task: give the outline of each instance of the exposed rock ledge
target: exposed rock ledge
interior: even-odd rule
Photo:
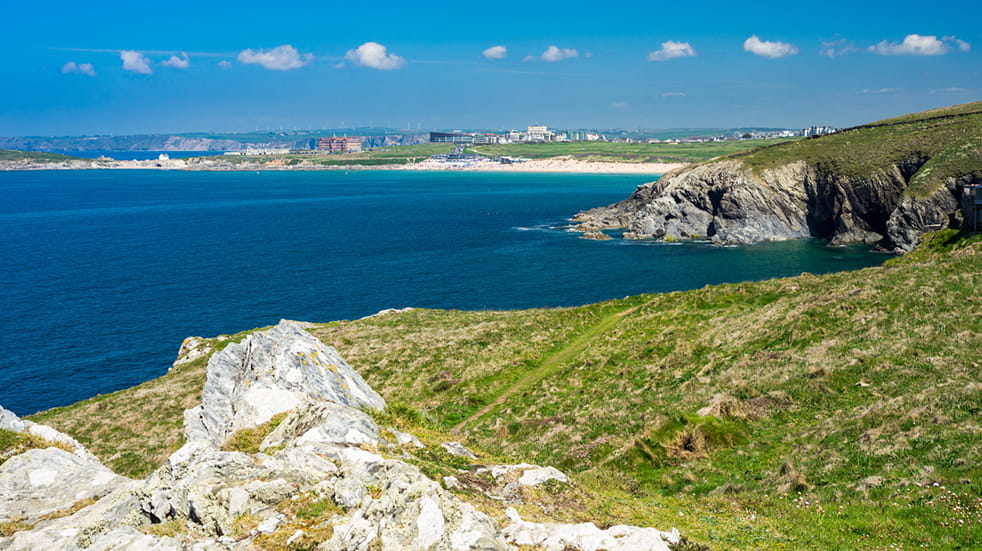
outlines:
[[[22,421],[0,407],[0,421],[9,431],[39,433],[75,453],[56,448],[34,449],[8,459],[0,468],[0,521],[21,523],[24,529],[0,540],[0,549],[79,549],[240,550],[264,548],[269,542],[325,550],[495,550],[527,545],[550,551],[567,549],[668,551],[679,539],[679,532],[624,526],[602,530],[591,524],[525,523],[512,508],[496,520],[446,490],[460,483],[450,475],[440,485],[411,464],[381,455],[405,455],[421,444],[415,436],[393,429],[382,429],[360,408],[383,409],[386,403],[335,351],[307,333],[299,322],[284,322],[227,347],[210,358],[201,405],[185,412],[186,444],[145,480],[135,481],[114,475],[73,439],[49,428]],[[495,484],[487,492],[489,499],[521,503],[521,486],[534,486],[549,481],[569,485],[566,475],[553,468],[522,464],[488,467]],[[286,415],[264,438],[257,453],[223,450],[228,435],[263,424],[279,412]],[[335,507],[314,525],[302,523],[299,512],[288,504],[306,499]],[[458,443],[445,443],[462,454],[471,453]],[[197,346],[186,341],[184,348],[190,351]],[[390,433],[397,442],[385,441]]]
[[[574,217],[580,231],[593,232],[605,229],[625,229],[625,238],[688,239],[709,239],[718,244],[747,244],[762,241],[816,237],[830,239],[832,245],[855,243],[875,244],[880,250],[903,252],[911,250],[925,231],[948,225],[950,217],[958,212],[962,185],[972,183],[952,180],[928,198],[915,199],[903,194],[920,165],[915,158],[911,163],[894,166],[889,170],[857,178],[848,178],[799,161],[755,174],[738,160],[727,160],[687,167],[669,173],[657,181],[642,185],[629,197],[619,203],[582,212]]]

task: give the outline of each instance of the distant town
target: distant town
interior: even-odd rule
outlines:
[[[835,133],[841,130],[830,126],[814,126],[798,130],[752,131],[745,132],[735,131],[730,134],[661,139],[655,138],[648,138],[641,140],[629,137],[608,137],[602,133],[587,131],[550,130],[547,126],[535,125],[527,127],[526,131],[511,130],[505,133],[451,132],[429,132],[430,143],[448,143],[470,145],[506,144],[519,143],[572,142],[599,141],[617,143],[696,143],[719,142],[735,140],[753,140],[815,136]]]
[[[428,143],[441,143],[467,146],[532,143],[593,142],[667,144],[684,144],[818,136],[839,132],[839,128],[824,125],[807,127],[799,130],[780,129],[776,130],[734,130],[730,132],[705,136],[696,135],[687,137],[659,138],[636,138],[628,136],[609,136],[601,132],[586,130],[555,130],[543,125],[529,125],[524,131],[515,130],[499,133],[486,132],[444,131],[429,131]],[[307,148],[249,148],[239,151],[227,151],[224,155],[235,156],[305,154],[356,153],[365,150],[365,136],[334,136],[310,140]]]

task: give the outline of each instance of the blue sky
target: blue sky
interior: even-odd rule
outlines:
[[[558,128],[635,128],[846,125],[982,98],[982,4],[975,2],[848,1],[804,2],[482,2],[278,3],[268,2],[57,2],[5,5],[0,44],[7,56],[0,70],[0,135],[116,134],[309,128],[367,125],[422,128],[516,128],[538,123]]]

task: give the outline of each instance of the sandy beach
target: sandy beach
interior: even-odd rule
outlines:
[[[211,157],[205,158],[129,161],[125,160],[99,161],[73,161],[57,163],[50,163],[31,161],[10,161],[0,163],[0,170],[88,170],[97,169],[220,171],[303,171],[336,170],[352,171],[365,170],[445,171],[466,172],[586,173],[635,174],[662,174],[687,165],[683,163],[625,163],[584,161],[565,159],[532,160],[510,164],[487,161],[461,163],[427,160],[418,163],[405,165],[338,165],[326,166],[304,161],[291,165],[279,160],[271,160],[265,163],[232,163],[220,158]]]
[[[545,160],[531,160],[519,163],[505,164],[494,162],[481,162],[464,165],[450,165],[444,162],[427,160],[411,165],[406,165],[402,168],[406,170],[505,172],[544,172],[567,173],[619,173],[642,174],[662,174],[686,166],[686,163],[627,163],[584,161],[565,159],[547,159]]]

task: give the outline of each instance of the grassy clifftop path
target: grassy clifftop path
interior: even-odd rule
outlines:
[[[388,421],[440,439],[459,440],[488,456],[554,465],[572,475],[581,491],[575,504],[603,522],[677,527],[691,539],[715,549],[969,549],[982,540],[982,386],[980,379],[982,340],[982,239],[948,230],[930,235],[917,250],[875,269],[706,287],[692,291],[632,297],[574,308],[473,312],[417,309],[356,320],[314,325],[310,332],[335,347],[389,403]],[[208,353],[241,336],[200,341],[205,354],[146,384],[31,417],[74,436],[121,474],[145,475],[181,444],[181,411],[198,401]]]

